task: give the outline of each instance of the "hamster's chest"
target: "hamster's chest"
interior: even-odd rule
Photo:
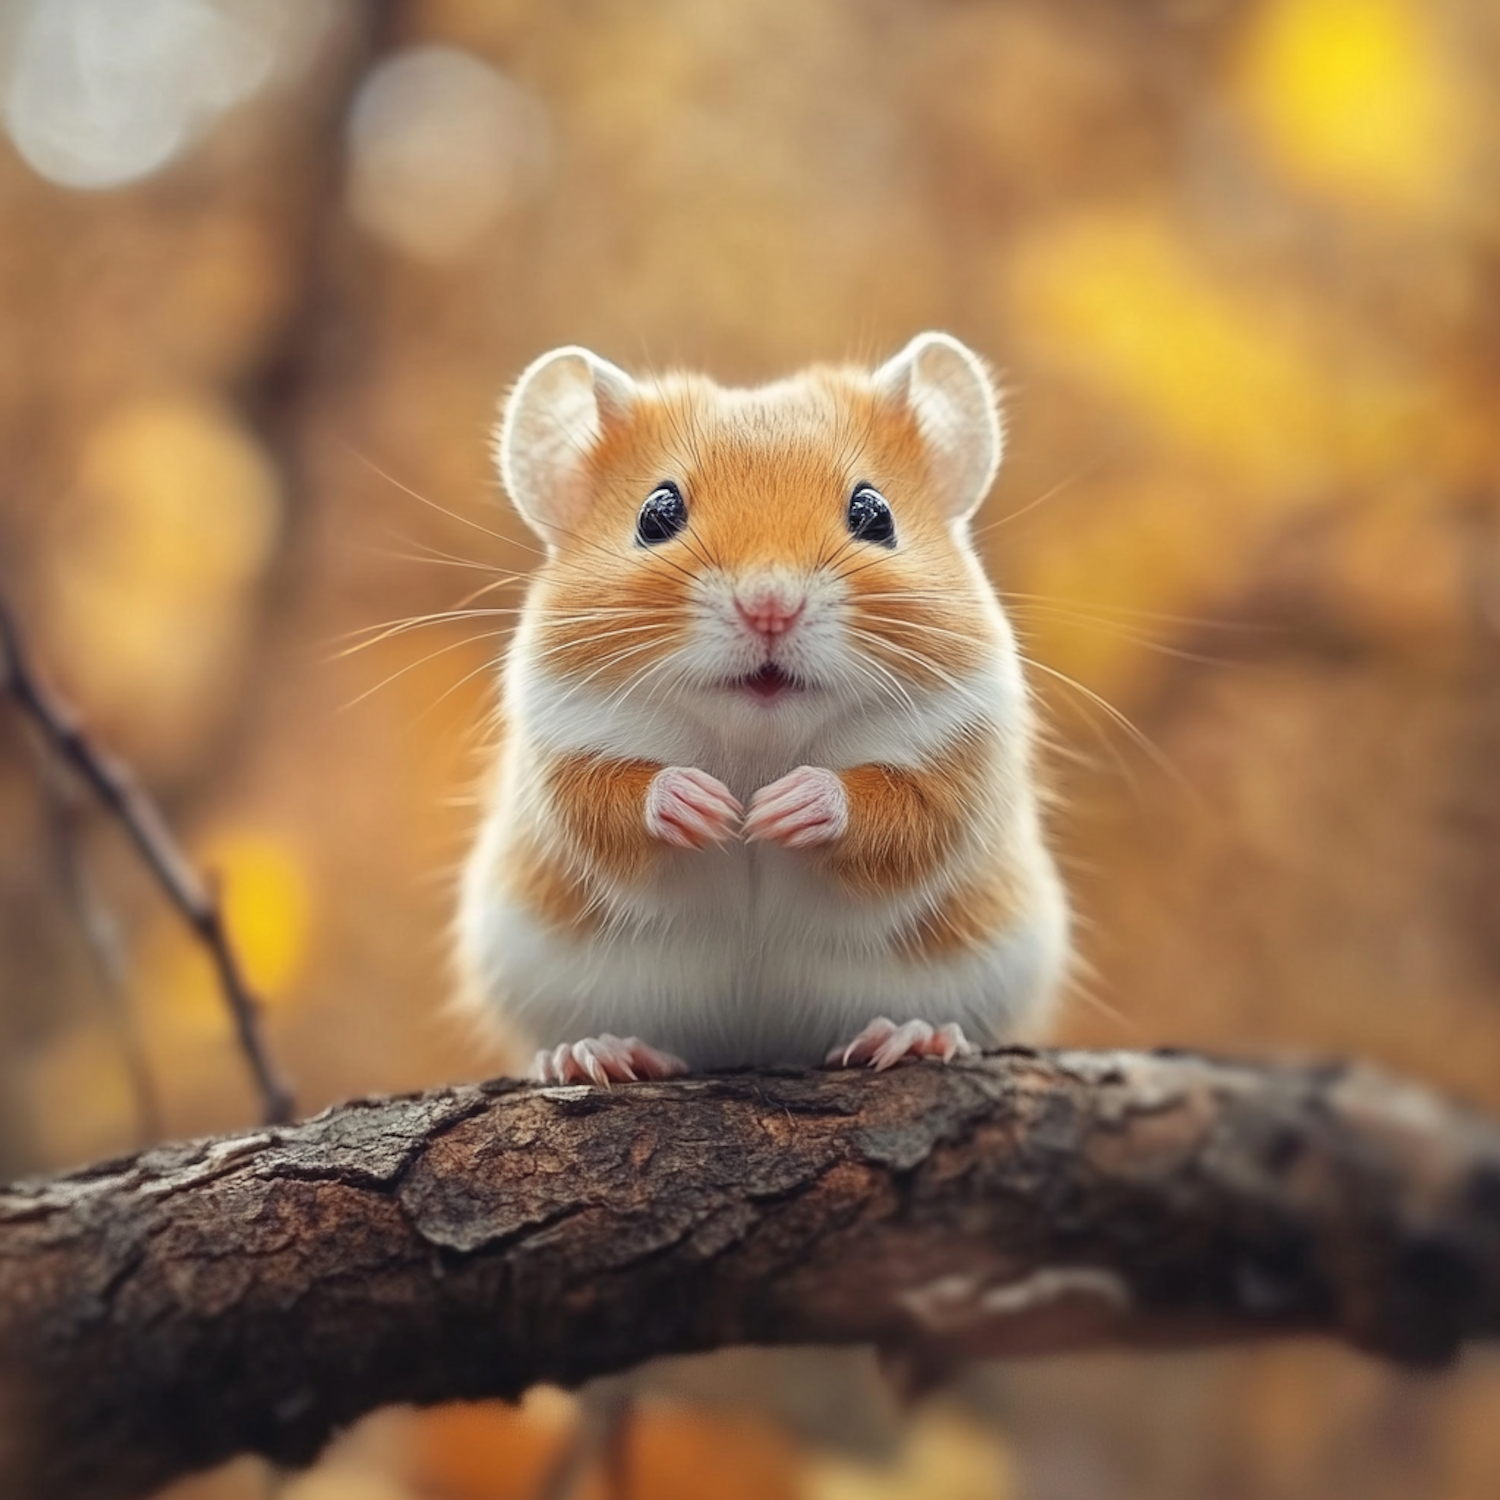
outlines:
[[[889,934],[893,916],[890,902],[855,897],[817,860],[762,844],[734,842],[718,848],[669,854],[661,861],[652,881],[624,896],[634,921],[656,927],[665,933],[711,935],[714,946],[759,956],[768,945],[809,950],[877,942]]]

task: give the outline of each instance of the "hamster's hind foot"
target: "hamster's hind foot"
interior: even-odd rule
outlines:
[[[936,1027],[926,1021],[914,1020],[899,1025],[884,1017],[878,1017],[867,1024],[849,1045],[833,1048],[825,1060],[825,1064],[843,1067],[869,1066],[876,1071],[884,1071],[905,1058],[933,1057],[945,1063],[955,1058],[975,1055],[978,1049],[968,1041],[957,1023],[949,1023]]]
[[[652,1048],[636,1037],[622,1038],[606,1033],[600,1036],[537,1051],[530,1070],[530,1077],[537,1082],[558,1084],[591,1083],[607,1088],[614,1082],[668,1079],[688,1073],[687,1063],[674,1055]]]

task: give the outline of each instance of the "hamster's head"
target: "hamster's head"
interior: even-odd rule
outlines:
[[[1014,649],[1008,627],[969,545],[966,524],[992,484],[1003,446],[995,392],[985,365],[948,335],[927,332],[875,370],[825,366],[756,390],[726,389],[693,374],[639,380],[584,348],[563,348],[541,357],[525,371],[507,402],[496,445],[502,480],[514,504],[547,546],[529,601],[521,648],[535,669],[603,703],[668,703],[699,716],[803,727],[847,712],[916,713],[925,700],[968,691],[977,673]]]

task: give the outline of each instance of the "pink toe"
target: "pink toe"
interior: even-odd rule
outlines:
[[[664,1079],[688,1073],[688,1065],[679,1057],[650,1047],[637,1038],[623,1038],[605,1033],[596,1037],[538,1052],[533,1060],[530,1076],[543,1083],[588,1083],[607,1089],[615,1082],[638,1082],[644,1079]]]
[[[688,1071],[687,1064],[679,1057],[650,1047],[633,1036],[624,1042],[632,1065],[642,1077],[658,1081],[684,1074]]]
[[[968,1041],[958,1023],[946,1023],[936,1031],[928,1046],[928,1055],[935,1055],[946,1063],[957,1057],[973,1055],[976,1050]]]
[[[967,1039],[958,1023],[950,1022],[937,1027],[924,1020],[913,1020],[897,1025],[885,1017],[878,1017],[865,1026],[848,1045],[832,1049],[824,1060],[828,1066],[868,1066],[875,1071],[886,1071],[907,1057],[917,1059],[928,1057],[947,1063],[955,1058],[974,1055],[977,1049]]]
[[[894,1066],[908,1055],[918,1050],[932,1036],[932,1029],[928,1023],[913,1020],[897,1027],[871,1059],[871,1067],[876,1071],[884,1071]]]

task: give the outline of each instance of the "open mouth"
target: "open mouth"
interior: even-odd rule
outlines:
[[[768,663],[755,673],[737,680],[734,686],[746,689],[764,700],[772,700],[784,693],[797,690],[800,686],[797,680],[772,663]]]

